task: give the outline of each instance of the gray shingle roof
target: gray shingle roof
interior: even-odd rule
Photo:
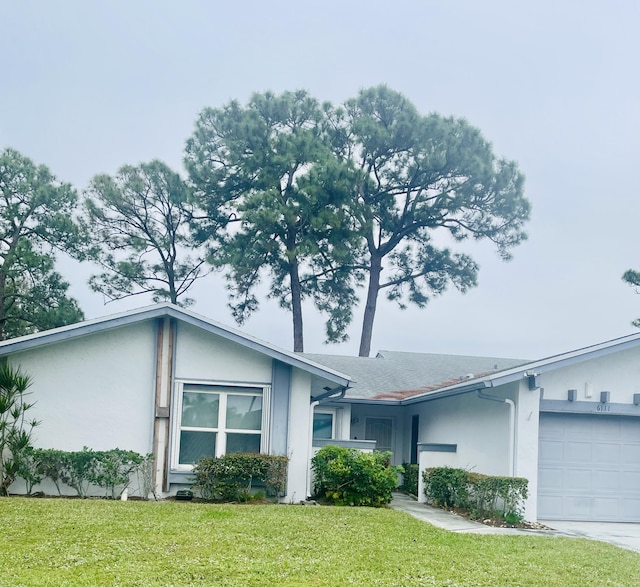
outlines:
[[[525,360],[490,357],[483,357],[388,351],[380,351],[375,358],[342,356],[304,353],[303,356],[315,362],[349,375],[352,381],[346,395],[346,399],[397,400],[446,385],[452,385],[464,380],[486,375],[527,363]]]

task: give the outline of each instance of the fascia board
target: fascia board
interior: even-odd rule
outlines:
[[[346,388],[351,381],[348,375],[341,373],[289,352],[251,336],[229,328],[188,311],[172,307],[168,310],[170,316],[219,336],[225,339],[261,353],[287,364],[296,367],[333,382]]]
[[[89,320],[74,324],[7,340],[0,343],[0,356],[6,355],[34,348],[72,339],[110,329],[137,323],[144,320],[162,316],[166,313],[160,308],[153,306],[142,312],[130,312]]]
[[[640,346],[640,335],[631,335],[623,338],[628,340],[617,339],[596,345],[524,364],[519,366],[487,377],[494,387],[522,379],[524,371],[533,371],[537,374],[541,374],[606,356]]]
[[[378,405],[395,406],[399,406],[403,404],[401,400],[378,399],[356,398],[349,398],[348,396],[339,401],[344,403],[357,404],[364,404],[369,405],[373,404]]]
[[[491,382],[485,379],[480,379],[471,383],[440,389],[442,390],[431,391],[421,395],[401,400],[401,405],[408,405],[458,395],[472,392],[492,387]]]
[[[165,303],[86,321],[0,342],[0,357],[18,352],[73,339],[111,329],[138,323],[142,321],[158,318],[169,317],[187,323],[245,347],[254,350],[291,366],[296,367],[341,386],[348,387],[350,380],[349,376],[323,366],[248,335],[232,329],[185,309]]]

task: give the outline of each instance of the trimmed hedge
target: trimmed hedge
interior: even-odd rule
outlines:
[[[34,486],[46,479],[50,479],[61,495],[61,483],[73,488],[79,497],[88,497],[92,485],[105,489],[105,496],[115,499],[119,497],[131,482],[133,476],[137,475],[143,499],[152,491],[150,479],[153,470],[150,464],[153,459],[152,455],[144,456],[136,452],[118,449],[106,451],[96,451],[85,447],[80,451],[64,451],[52,449],[28,449],[21,458],[19,472],[19,476],[25,480],[28,494],[30,494]]]
[[[404,491],[412,495],[417,496],[418,494],[419,464],[403,463],[403,482],[401,488]]]
[[[516,519],[521,517],[524,506],[524,501],[528,495],[528,480],[523,478],[489,476],[449,467],[429,468],[423,472],[424,492],[428,502],[437,506],[456,507],[480,516],[487,515],[499,515],[506,518]]]
[[[192,488],[198,491],[203,499],[226,501],[246,501],[252,498],[252,491],[256,482],[264,486],[267,496],[276,497],[285,491],[288,460],[287,456],[281,456],[253,453],[235,453],[216,458],[212,457],[202,457],[194,467]]]
[[[397,486],[399,474],[403,468],[390,465],[391,453],[385,452],[367,453],[353,449],[329,445],[319,450],[312,460],[312,466],[314,473],[314,492],[316,496],[326,499],[337,505],[368,506],[380,507],[391,502],[392,492]]]

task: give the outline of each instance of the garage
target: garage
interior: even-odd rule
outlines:
[[[540,413],[539,443],[538,518],[543,519],[625,522],[640,522],[640,417],[616,416],[602,414]]]

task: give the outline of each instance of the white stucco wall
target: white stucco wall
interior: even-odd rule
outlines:
[[[528,498],[525,502],[524,517],[528,520],[537,520],[538,457],[538,440],[539,418],[540,389],[530,390],[527,382],[524,378],[518,385],[518,398],[516,404],[516,440],[514,476],[526,478],[528,482]]]
[[[77,339],[14,354],[9,361],[14,365],[18,365],[33,378],[30,399],[37,402],[30,415],[41,421],[34,434],[34,447],[53,448],[64,450],[80,450],[85,446],[95,450],[107,450],[117,448],[131,450],[144,454],[151,452],[152,446],[154,399],[154,359],[155,345],[154,326],[152,321],[85,336]]]
[[[294,368],[292,372],[291,387],[291,393],[289,405],[289,423],[288,449],[289,465],[287,487],[287,494],[283,500],[289,503],[296,503],[307,498],[307,485],[309,481],[308,469],[310,456],[310,420],[311,416],[310,401],[311,375],[298,369]],[[283,425],[274,421],[273,426]]]
[[[610,391],[610,403],[624,403],[629,404],[633,402],[633,395],[640,392],[640,348],[630,349],[544,373],[538,377],[538,382],[544,389],[544,399],[567,400],[567,393],[569,389],[577,389],[577,401],[589,401],[600,403],[600,391]]]
[[[509,451],[509,408],[507,404],[478,398],[473,392],[423,403],[419,412],[420,419],[419,442],[450,444],[457,444],[457,453],[444,453],[434,452],[426,453],[427,466],[453,466],[472,470],[479,473],[491,475],[506,475],[510,474]],[[505,398],[516,399],[517,387],[504,386],[496,389],[486,390],[487,394]]]
[[[182,379],[222,382],[238,382],[270,384],[272,375],[272,361],[269,357],[230,341],[221,338],[185,323],[179,323],[175,353],[175,378]]]

